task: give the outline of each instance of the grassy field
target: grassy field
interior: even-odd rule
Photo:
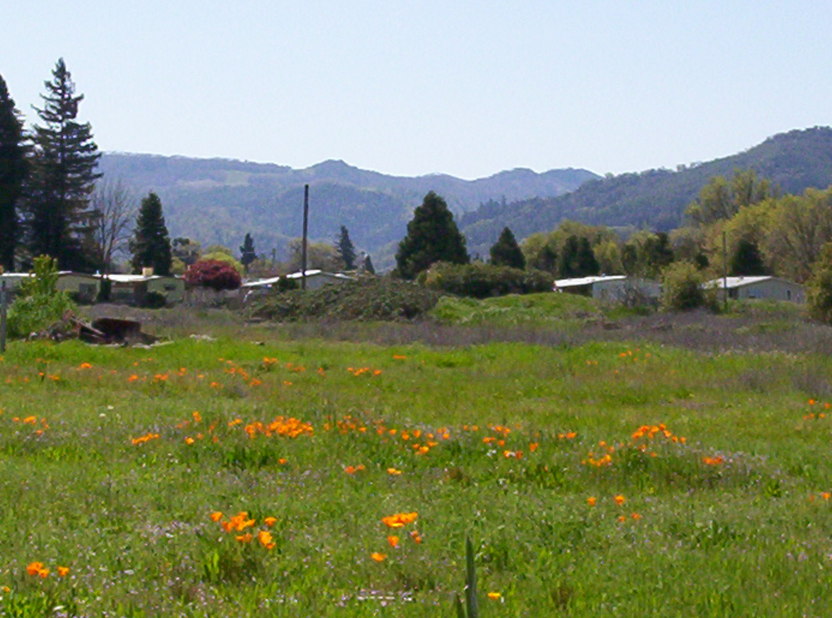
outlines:
[[[376,344],[305,338],[291,341],[280,328],[241,328],[214,341],[181,337],[151,349],[92,347],[77,343],[12,343],[0,364],[0,608],[7,615],[373,615],[406,616],[451,615],[465,582],[465,538],[473,542],[483,616],[601,615],[828,615],[832,553],[832,410],[828,410],[832,361],[820,354],[788,352],[705,351],[658,343],[599,340],[547,346],[517,341],[436,347],[418,343]]]

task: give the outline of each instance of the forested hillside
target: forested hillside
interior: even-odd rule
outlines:
[[[736,168],[753,169],[761,176],[771,179],[783,192],[798,193],[809,187],[824,188],[832,184],[832,127],[817,127],[779,134],[742,153],[704,163],[682,166],[676,171],[657,169],[605,178],[586,183],[572,193],[552,198],[539,197],[507,204],[491,201],[476,211],[463,215],[461,222],[470,250],[482,253],[495,241],[504,226],[509,226],[519,238],[541,231],[551,230],[564,218],[588,223],[617,227],[647,228],[667,231],[682,224],[684,210],[711,177],[719,175],[728,176]]]
[[[541,173],[520,169],[499,173],[487,178],[468,181],[445,175],[414,177],[396,177],[352,167],[341,161],[327,161],[303,170],[296,170],[284,166],[227,160],[110,153],[103,156],[99,166],[107,178],[120,179],[140,195],[152,190],[160,196],[171,236],[187,236],[206,244],[220,243],[235,249],[249,231],[259,253],[270,253],[274,247],[281,256],[289,239],[300,236],[303,184],[310,183],[310,235],[313,239],[332,240],[342,224],[347,227],[356,246],[373,254],[377,267],[384,268],[392,255],[391,249],[403,236],[412,212],[429,190],[442,194],[458,216],[491,199],[511,201],[537,196],[551,196],[563,194],[598,176],[585,170],[569,169]]]

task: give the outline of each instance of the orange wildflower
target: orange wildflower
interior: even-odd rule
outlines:
[[[587,504],[590,506],[595,506],[597,503],[597,498],[592,496],[591,496],[586,499]]]
[[[618,505],[622,505],[626,502],[626,498],[622,495],[616,495],[614,498],[615,503]]]
[[[828,492],[823,492],[822,491],[821,496],[824,500],[830,500],[831,497],[832,499],[832,493]]]
[[[410,532],[410,536],[413,541],[418,544],[421,544],[423,539],[422,537],[417,530],[414,530]]]
[[[191,445],[195,443],[195,439],[189,436],[184,439],[184,441],[187,445]]]
[[[391,467],[386,470],[389,475],[393,476],[397,476],[402,474],[402,471],[397,469],[393,467]]]
[[[216,522],[217,522],[222,519],[224,513],[217,511],[211,513],[209,517],[210,517],[211,521]]]
[[[288,463],[288,459],[286,458],[279,458],[278,460],[278,464],[280,465],[284,465]]]
[[[60,577],[64,577],[70,573],[70,568],[65,566],[58,566],[57,568],[57,572]]]
[[[44,566],[42,562],[31,562],[26,568],[27,574],[34,576],[38,575],[40,571],[44,569]]]
[[[90,369],[92,368],[92,364],[88,362],[82,362],[78,367],[79,370],[83,370]]]
[[[634,520],[640,520],[642,517],[642,515],[634,512],[634,513],[631,514],[631,518]]]
[[[529,448],[530,452],[535,452],[539,447],[539,443],[535,442],[531,443],[530,442]]]
[[[387,541],[389,545],[393,548],[397,548],[400,540],[398,536],[392,535],[388,536],[387,537]]]
[[[270,550],[274,548],[276,544],[273,540],[272,534],[267,531],[262,530],[258,532],[257,538],[259,543],[265,548]]]
[[[502,596],[500,592],[492,591],[487,593],[487,598],[491,600],[501,600]]]
[[[399,528],[415,521],[418,516],[418,512],[412,512],[410,513],[399,513],[382,518],[382,523],[391,528]]]
[[[238,542],[243,543],[250,543],[253,539],[253,535],[250,533],[246,533],[244,534],[235,536],[235,538]]]
[[[373,552],[370,556],[372,560],[377,561],[375,562],[380,562],[384,561],[387,557],[387,555],[379,552]]]
[[[277,518],[272,516],[269,516],[264,518],[263,522],[267,527],[271,527],[277,522]]]

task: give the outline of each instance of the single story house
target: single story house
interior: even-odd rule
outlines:
[[[704,284],[705,289],[717,288],[720,299],[725,299],[726,292],[729,299],[760,299],[789,301],[799,303],[805,302],[805,286],[792,281],[772,276],[730,276],[709,281]]]
[[[110,298],[111,302],[142,305],[148,293],[157,293],[164,296],[167,304],[174,304],[182,302],[185,296],[185,283],[183,278],[175,276],[169,276],[146,274],[111,274],[107,275],[95,275],[100,279],[108,279],[111,285]]]
[[[328,284],[336,284],[354,280],[354,277],[340,273],[333,273],[320,270],[306,270],[306,289],[311,290],[316,290]],[[299,287],[304,274],[301,271],[286,275],[287,279],[296,281]]]
[[[647,299],[652,300],[658,299],[662,288],[658,282],[646,279],[633,278],[623,275],[601,275],[555,280],[553,290],[589,296],[595,299],[613,302],[622,302],[633,294],[638,294]]]
[[[98,296],[100,288],[100,282],[96,275],[67,271],[59,271],[56,287],[58,290],[68,292],[73,299],[81,303],[91,303],[95,302]]]
[[[4,282],[7,295],[8,293],[10,299],[14,294],[21,282],[31,276],[30,273],[21,273],[5,272],[0,274],[0,287]]]
[[[94,275],[69,271],[59,271],[55,289],[69,293],[75,301],[83,303],[93,303],[97,298],[100,287],[99,280]],[[21,282],[33,276],[31,273],[1,273],[0,281],[5,282],[7,291],[14,295],[19,287]]]

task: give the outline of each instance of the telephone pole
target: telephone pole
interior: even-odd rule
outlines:
[[[309,191],[309,185],[305,183],[304,190],[303,226],[302,239],[302,246],[301,267],[302,271],[301,284],[301,289],[306,290],[307,251],[308,225]]]

